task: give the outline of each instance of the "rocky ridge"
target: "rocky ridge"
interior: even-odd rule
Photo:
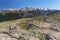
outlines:
[[[23,29],[20,27],[19,26],[21,24],[19,20],[19,22],[17,22],[11,23],[13,24],[7,27],[1,27],[0,30],[0,40],[60,40],[60,23],[56,21],[54,21],[50,19],[49,18],[49,21],[47,17],[44,22],[38,21],[32,20],[34,21],[29,21],[27,24],[26,28],[24,29]],[[18,23],[19,25],[17,25]]]

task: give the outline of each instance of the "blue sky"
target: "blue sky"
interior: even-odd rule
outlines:
[[[0,0],[0,9],[13,8],[19,8],[28,7],[32,7],[41,8],[45,8],[56,9],[60,9],[60,0]]]

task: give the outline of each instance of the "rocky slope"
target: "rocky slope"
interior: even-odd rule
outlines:
[[[0,23],[0,40],[60,40],[60,23],[56,21],[52,20],[54,19],[47,18],[43,21],[38,21],[30,19],[24,19],[16,20],[12,22],[11,21],[9,22],[4,22]]]

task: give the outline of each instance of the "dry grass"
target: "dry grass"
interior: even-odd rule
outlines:
[[[2,22],[0,22],[0,27],[7,27],[13,24],[21,22],[23,23],[25,21],[31,20],[31,18],[25,18],[21,19],[13,20]]]
[[[60,22],[60,14],[58,15],[50,15],[49,17],[59,22]]]

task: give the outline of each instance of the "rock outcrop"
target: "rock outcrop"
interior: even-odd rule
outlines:
[[[17,25],[19,22],[18,23],[14,23],[11,25],[7,27],[1,27],[0,30],[0,40],[60,40],[60,23],[56,21],[53,21],[53,19],[50,20],[49,17],[47,20],[46,18],[44,22],[36,21],[31,21],[27,22],[27,25],[25,29],[21,29],[20,26],[19,24],[19,26]]]

